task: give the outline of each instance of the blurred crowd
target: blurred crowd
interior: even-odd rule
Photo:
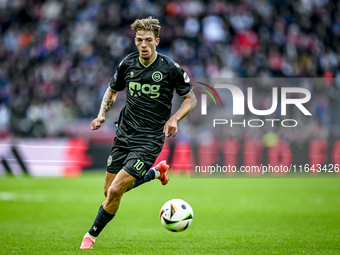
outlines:
[[[151,16],[159,19],[161,24],[159,52],[166,54],[182,65],[191,78],[230,78],[234,77],[253,78],[267,78],[284,77],[291,78],[308,77],[312,78],[321,77],[325,81],[322,85],[309,87],[316,101],[313,117],[320,128],[329,129],[331,122],[338,124],[338,118],[332,118],[332,103],[339,100],[338,90],[340,83],[336,82],[340,75],[339,63],[340,59],[340,0],[236,0],[232,1],[214,0],[191,1],[185,0],[161,1],[145,0],[112,1],[106,0],[0,0],[0,137],[10,134],[33,137],[48,137],[68,135],[67,128],[71,122],[91,119],[97,116],[102,97],[110,79],[120,61],[128,54],[136,50],[134,43],[134,34],[129,25],[136,19]],[[119,95],[115,108],[120,109],[124,103],[125,96]],[[112,120],[118,115],[118,111],[113,111]]]

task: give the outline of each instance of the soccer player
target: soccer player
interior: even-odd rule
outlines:
[[[80,249],[91,249],[98,235],[106,225],[116,214],[123,194],[127,191],[153,179],[159,178],[162,184],[166,185],[168,181],[167,171],[168,166],[165,161],[161,161],[156,167],[151,168],[160,152],[164,143],[165,137],[176,136],[178,128],[177,123],[182,119],[196,106],[197,102],[190,79],[186,73],[178,64],[168,57],[157,52],[156,48],[160,41],[159,36],[160,25],[158,19],[149,18],[145,19],[138,19],[130,26],[135,32],[135,41],[138,51],[130,54],[120,63],[115,73],[109,82],[109,86],[103,97],[98,117],[92,121],[91,126],[92,130],[97,130],[105,120],[105,116],[116,100],[118,92],[126,89],[126,104],[120,114],[118,121],[118,128],[107,164],[104,188],[105,200],[100,207],[93,224],[84,237]],[[184,99],[180,107],[171,117],[171,103],[174,91]]]

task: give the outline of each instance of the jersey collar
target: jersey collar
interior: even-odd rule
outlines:
[[[156,50],[156,55],[153,61],[148,65],[143,64],[140,58],[140,55],[139,57],[139,61],[144,67],[148,67],[149,66],[153,63],[154,63],[158,56],[158,52]]]

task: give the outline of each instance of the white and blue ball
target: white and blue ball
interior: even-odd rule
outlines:
[[[189,227],[193,221],[194,215],[193,211],[190,205],[185,201],[181,199],[172,199],[168,201],[162,206],[160,213],[160,219],[163,226],[168,230],[174,232],[178,232],[183,231]]]

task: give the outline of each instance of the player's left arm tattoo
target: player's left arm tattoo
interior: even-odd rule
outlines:
[[[98,116],[98,117],[103,116],[104,118],[106,114],[110,109],[113,105],[115,103],[118,92],[115,92],[113,91],[109,88],[108,87],[103,97],[100,109]]]

